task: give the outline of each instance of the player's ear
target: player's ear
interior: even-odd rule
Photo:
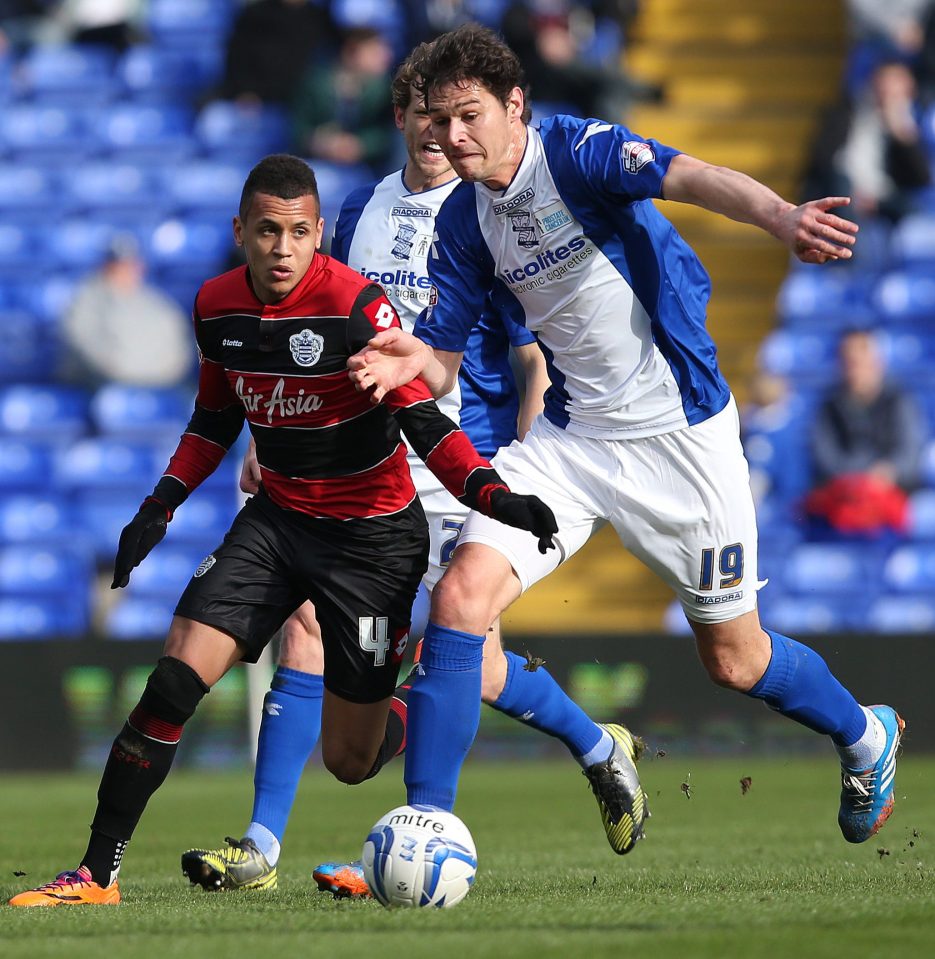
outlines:
[[[234,240],[235,244],[239,247],[243,246],[243,225],[239,216],[235,216],[232,223]]]
[[[321,246],[325,222],[323,218],[319,216],[317,226],[315,248],[319,249]]]
[[[525,100],[521,87],[514,87],[508,96],[507,105],[507,112],[509,119],[521,118],[524,110]]]

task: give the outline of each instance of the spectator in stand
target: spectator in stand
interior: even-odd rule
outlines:
[[[70,42],[102,46],[109,46],[121,52],[142,39],[143,35],[141,27],[145,5],[144,0],[62,0],[51,16]]]
[[[806,176],[806,195],[851,195],[849,215],[857,219],[879,216],[894,222],[913,209],[913,190],[927,186],[931,180],[927,155],[917,120],[916,84],[912,73],[904,63],[889,60],[876,67],[864,92],[853,101],[849,98],[834,108],[826,118],[814,146]]]
[[[344,164],[366,164],[380,176],[391,161],[395,142],[395,128],[392,122],[392,107],[387,76],[392,64],[392,50],[380,31],[370,28],[352,28],[345,33],[336,63],[315,66],[306,75],[294,102],[293,129],[296,152],[306,157]]]
[[[918,485],[920,456],[926,436],[925,422],[910,395],[885,378],[885,364],[876,338],[870,330],[855,330],[844,333],[839,346],[841,380],[820,406],[810,436],[816,487],[809,495],[806,505],[808,513],[843,534],[878,534],[886,531],[905,532],[907,521],[906,493]]]
[[[505,12],[502,26],[504,38],[523,64],[533,97],[540,102],[563,104],[583,117],[600,116],[614,122],[622,122],[632,99],[658,100],[662,93],[659,89],[639,82],[628,76],[618,65],[608,66],[588,61],[584,55],[580,38],[573,28],[574,5],[563,0],[515,0]]]
[[[258,0],[242,7],[234,22],[225,53],[225,74],[219,91],[222,98],[254,103],[289,105],[303,77],[311,64],[322,55],[330,55],[336,40],[335,28],[326,5],[311,3],[307,0]]]
[[[92,389],[112,382],[147,386],[170,387],[185,382],[194,371],[194,357],[190,342],[190,321],[173,301],[145,281],[145,269],[135,239],[121,234],[114,239],[103,266],[82,283],[63,320],[62,331],[64,354],[62,379]]]

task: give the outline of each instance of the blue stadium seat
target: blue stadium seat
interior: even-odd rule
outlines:
[[[85,124],[85,115],[79,110],[48,104],[17,104],[5,108],[0,114],[0,149],[5,147],[8,152],[19,154],[28,152],[32,156],[44,154],[65,157],[72,163],[93,151],[94,145],[89,139]]]
[[[921,459],[921,468],[922,480],[926,486],[935,487],[935,439],[928,442],[924,448]]]
[[[58,456],[54,480],[55,485],[65,491],[84,490],[127,490],[140,500],[149,492],[162,473],[165,463],[150,443],[131,442],[112,438],[90,437],[72,444]]]
[[[103,262],[115,235],[120,232],[112,223],[85,216],[63,220],[55,224],[55,228],[49,231],[45,240],[45,246],[56,265],[62,266],[66,269],[85,272],[97,267]]]
[[[910,498],[911,523],[910,528],[910,535],[917,540],[930,540],[935,541],[935,490],[930,489],[916,491]]]
[[[852,631],[862,626],[868,599],[860,594],[828,595],[801,597],[780,596],[775,599],[766,598],[765,591],[760,594],[760,618],[765,627],[787,635],[802,635]]]
[[[871,604],[866,614],[864,628],[873,632],[898,634],[915,633],[930,633],[935,631],[935,599],[929,594],[916,595],[883,596]]]
[[[234,102],[218,100],[205,105],[200,112],[195,123],[195,133],[203,151],[216,155],[219,160],[238,161],[250,167],[265,155],[287,149],[290,141],[290,120],[287,112],[283,109],[268,105],[245,106]]]
[[[225,35],[233,17],[234,5],[226,0],[149,0],[146,16],[146,27],[154,41],[169,47],[187,43],[219,43]]]
[[[201,282],[223,269],[233,244],[230,218],[189,217],[167,220],[156,227],[149,238],[147,246],[147,260],[156,271],[172,271],[177,278],[182,276],[196,278]]]
[[[85,637],[90,627],[90,613],[86,596],[78,593],[44,597],[16,597],[0,598],[0,641],[14,641],[60,639],[80,639]]]
[[[19,95],[36,99],[50,97],[64,103],[71,100],[85,104],[91,99],[107,99],[115,95],[114,67],[115,55],[111,48],[86,45],[66,45],[44,44],[35,46],[22,57],[16,72]]]
[[[32,213],[38,216],[48,213],[58,201],[58,182],[48,171],[24,166],[16,163],[0,163],[0,214],[5,220],[12,214],[26,215]],[[2,131],[0,131],[0,148],[2,148]]]
[[[189,108],[174,104],[123,102],[99,111],[93,122],[93,127],[101,144],[120,161],[141,162],[154,159],[163,166],[180,161],[192,155],[197,147],[192,131],[193,113]]]
[[[879,588],[881,554],[873,545],[864,543],[808,542],[795,547],[788,556],[782,574],[783,584],[787,590],[801,596],[816,594],[828,595],[871,594]]]
[[[404,12],[400,4],[392,0],[332,0],[330,10],[335,21],[341,28],[370,27],[379,30],[388,41],[399,56],[404,56],[408,51],[403,50],[406,27]]]
[[[64,199],[73,209],[98,212],[118,209],[138,211],[149,213],[165,205],[163,192],[149,169],[144,165],[120,162],[94,162],[77,168],[67,182],[67,193]]]
[[[935,266],[935,216],[927,213],[915,213],[905,217],[895,226],[891,238],[891,251],[895,261],[908,266],[916,265],[927,266]]]
[[[193,398],[184,391],[111,384],[99,389],[92,398],[90,411],[93,424],[100,433],[115,438],[142,440],[169,437],[175,441],[184,430],[193,410]]]
[[[791,270],[784,280],[777,297],[777,312],[780,323],[790,327],[814,329],[816,324],[823,330],[872,325],[875,315],[868,301],[868,289],[862,275],[852,270],[801,266]]]
[[[816,332],[788,329],[778,329],[767,335],[761,343],[758,358],[759,367],[767,372],[785,377],[803,386],[816,385],[825,385],[834,380],[837,368],[837,354],[838,334],[833,332]]]
[[[8,384],[34,382],[39,382],[49,379],[51,371],[55,370],[59,357],[60,345],[52,330],[34,315],[22,310],[0,308],[0,328],[3,332],[0,338],[0,382]]]
[[[232,216],[237,212],[244,181],[249,170],[249,165],[234,162],[203,160],[185,164],[182,168],[165,171],[163,186],[164,194],[171,205],[187,213],[204,211],[221,219],[229,229]]]
[[[663,616],[663,631],[671,635],[686,636],[692,636],[691,628],[685,615],[681,604],[678,600],[674,600],[667,607]]]
[[[36,264],[39,235],[38,231],[24,223],[12,221],[0,222],[0,261],[6,269],[16,270]],[[45,251],[46,245],[43,241],[41,249]]]
[[[166,102],[185,103],[198,96],[205,86],[217,79],[217,70],[211,68],[210,61],[189,51],[180,51],[149,44],[141,44],[132,47],[124,54],[117,66],[116,73],[127,96],[138,102]]]
[[[89,395],[81,389],[45,384],[41,385],[17,385],[0,389],[0,434],[27,436],[34,439],[45,438],[63,441],[68,438],[75,438],[87,432],[89,423],[88,419]]]
[[[352,190],[373,182],[374,176],[367,166],[340,164],[316,159],[309,162],[315,173],[321,201],[321,214],[325,221],[325,233],[330,236],[344,199]]]
[[[0,436],[0,489],[6,494],[13,492],[41,493],[49,487],[56,453],[60,445],[50,442],[33,440],[28,437],[18,437]]]
[[[883,567],[883,581],[889,591],[903,593],[921,593],[927,591],[935,595],[935,543],[911,543],[896,548],[889,557]]]
[[[149,494],[154,484],[151,480],[148,484],[136,489],[100,490],[79,490],[69,498],[76,528],[80,530],[98,562],[106,565],[113,561],[122,528],[133,518],[145,496]]]
[[[77,527],[69,504],[55,496],[47,495],[14,494],[0,496],[0,543],[23,543],[32,545],[45,543],[54,544],[83,544],[83,540],[76,535]]]
[[[154,549],[140,566],[133,571],[125,594],[135,599],[155,599],[177,601],[198,567],[206,555],[206,551],[174,546],[167,540]]]
[[[45,323],[48,329],[54,330],[73,298],[81,277],[68,273],[60,262],[58,272],[43,279],[33,280],[24,277],[6,282],[6,287],[12,308],[24,311]],[[47,373],[52,373],[51,368],[47,368]]]
[[[882,322],[887,323],[923,323],[927,321],[930,328],[935,327],[935,277],[929,272],[895,271],[886,275],[875,288],[874,295],[875,304]]]
[[[122,596],[120,602],[113,607],[105,617],[104,632],[108,639],[127,641],[144,640],[164,637],[168,631],[178,597],[155,599],[150,598],[136,599],[130,596]]]
[[[65,594],[90,589],[95,571],[89,552],[74,549],[24,544],[0,547],[0,595],[38,595],[54,593]]]
[[[877,337],[889,376],[904,386],[911,387],[916,384],[927,388],[935,379],[935,334],[929,333],[909,331],[899,328],[880,331]]]
[[[239,503],[235,486],[233,480],[222,489],[207,486],[196,490],[175,514],[170,529],[172,544],[176,546],[196,548],[206,554],[219,545],[239,509]]]

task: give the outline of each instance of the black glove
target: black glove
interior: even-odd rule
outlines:
[[[126,587],[131,572],[165,536],[171,515],[167,507],[156,499],[147,498],[141,506],[137,514],[121,532],[114,567],[114,577],[111,589]]]
[[[495,519],[505,524],[529,531],[538,538],[538,550],[544,554],[549,550],[556,547],[551,537],[559,531],[552,510],[536,495],[520,495],[504,489],[495,489],[490,496],[490,515]]]

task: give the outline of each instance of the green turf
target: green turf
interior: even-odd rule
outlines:
[[[188,845],[221,845],[224,835],[239,833],[249,815],[250,785],[248,775],[176,773],[153,801],[127,854],[121,883],[125,902],[117,908],[17,910],[0,906],[0,957],[147,957],[360,957],[526,957],[605,956],[653,959],[880,956],[888,958],[931,956],[935,930],[935,759],[904,758],[899,765],[897,813],[877,839],[857,848],[842,841],[836,828],[837,776],[834,760],[686,759],[669,756],[641,764],[654,811],[646,839],[631,856],[615,857],[607,846],[585,781],[570,763],[470,764],[464,774],[458,811],[472,829],[480,856],[479,877],[468,899],[451,911],[388,912],[372,902],[339,902],[314,891],[307,873],[320,860],[357,855],[367,827],[402,797],[398,776],[391,771],[360,788],[343,787],[318,771],[306,775],[281,864],[279,889],[269,894],[209,894],[188,886],[179,873],[178,856]],[[74,865],[83,848],[97,779],[84,776],[6,776],[0,789],[0,893],[4,898]],[[750,776],[753,786],[742,796],[739,779]]]

